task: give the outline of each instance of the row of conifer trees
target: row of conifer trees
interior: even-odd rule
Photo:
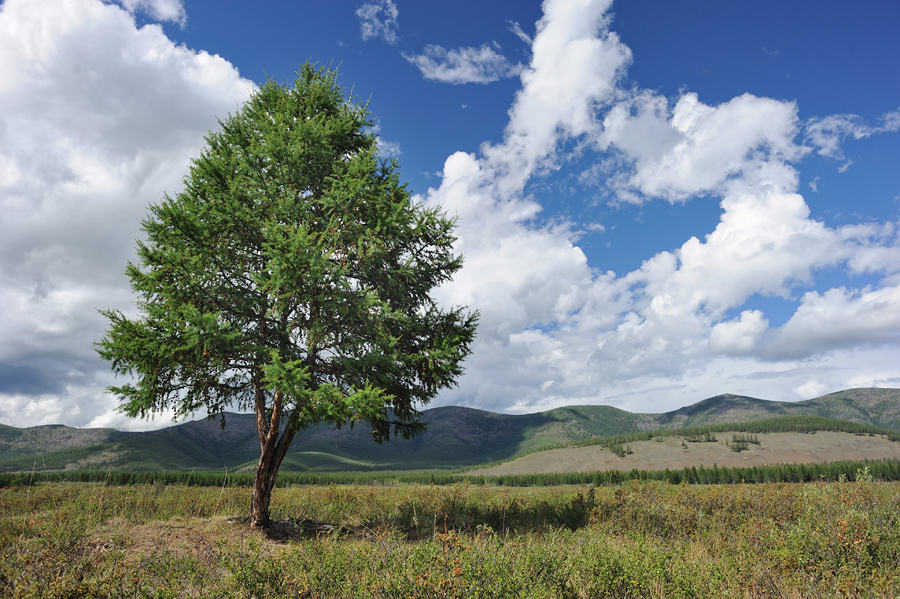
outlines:
[[[852,461],[810,464],[786,464],[737,468],[720,467],[694,467],[672,470],[649,470],[579,472],[465,477],[471,484],[486,485],[521,486],[584,485],[604,486],[622,484],[632,480],[666,482],[672,484],[728,484],[780,482],[794,483],[856,481],[863,472],[867,480],[880,481],[900,481],[900,460],[858,462]],[[404,482],[433,482],[438,485],[449,483],[446,476],[418,476],[404,477]],[[459,480],[459,474],[454,479]]]
[[[588,485],[601,486],[622,484],[631,480],[666,482],[672,484],[727,484],[781,482],[825,482],[856,481],[860,472],[865,472],[867,478],[878,481],[900,481],[900,460],[820,463],[812,464],[787,464],[739,468],[717,467],[656,470],[607,471],[486,476],[472,476],[442,472],[401,473],[397,472],[295,473],[280,473],[277,486],[351,484],[390,485],[395,484],[425,484],[446,485],[467,481],[471,484],[519,487],[565,485]],[[73,471],[73,472],[0,473],[0,487],[33,485],[45,482],[70,482],[97,483],[114,486],[158,484],[196,486],[251,486],[253,478],[249,473],[195,472],[145,472]]]

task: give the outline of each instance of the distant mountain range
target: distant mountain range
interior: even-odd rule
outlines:
[[[462,467],[496,461],[553,444],[642,431],[749,421],[782,416],[818,416],[864,423],[900,431],[900,389],[869,388],[848,390],[800,402],[779,402],[727,394],[710,398],[677,410],[660,414],[632,413],[609,406],[571,406],[529,415],[507,415],[460,407],[442,407],[423,411],[423,419],[429,423],[428,431],[411,440],[394,439],[380,446],[372,441],[369,427],[335,429],[325,426],[311,427],[299,432],[283,465],[282,471],[401,470]],[[254,467],[260,453],[254,415],[228,413],[224,430],[218,420],[188,422],[152,432],[123,432],[112,429],[80,429],[57,425],[20,428],[0,425],[0,472],[81,469],[200,471],[228,469],[232,471]]]

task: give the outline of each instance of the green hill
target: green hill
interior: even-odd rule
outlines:
[[[664,414],[636,414],[608,406],[571,406],[529,415],[506,415],[460,407],[444,407],[424,410],[424,418],[430,429],[412,440],[395,439],[380,446],[372,442],[369,427],[334,429],[326,426],[312,427],[299,432],[283,465],[283,471],[403,470],[433,468],[455,468],[497,461],[544,447],[599,437],[629,434],[644,431],[736,423],[785,416],[815,416],[857,422],[900,431],[900,389],[853,389],[801,402],[779,402],[725,394]],[[57,425],[21,429],[0,425],[0,472],[76,469],[103,469],[138,471],[157,470],[180,471],[254,468],[259,448],[254,415],[228,413],[224,430],[218,420],[189,422],[156,431],[134,433],[103,429],[79,429]]]

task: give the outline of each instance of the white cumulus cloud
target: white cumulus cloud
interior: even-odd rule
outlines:
[[[216,126],[216,119],[236,110],[254,86],[224,59],[173,44],[156,24],[137,28],[133,16],[120,7],[97,0],[6,0],[0,10],[0,164],[5,165],[0,182],[0,421],[21,426],[57,422],[86,425],[108,412],[114,403],[102,391],[109,382],[108,365],[98,359],[91,344],[101,337],[106,324],[95,310],[106,307],[127,308],[132,302],[123,267],[131,257],[148,204],[179,190],[189,161],[202,147],[204,133]]]
[[[601,149],[614,149],[620,152],[628,168],[613,178],[610,184],[622,200],[640,202],[642,198],[664,198],[674,201],[711,193],[720,194],[731,184],[743,187],[767,186],[775,190],[793,189],[796,185],[796,173],[789,163],[802,157],[805,150],[793,142],[800,129],[794,104],[745,94],[715,107],[703,104],[694,92],[683,95],[669,111],[667,99],[651,92],[644,92],[614,107],[605,117],[599,143]]]
[[[501,142],[447,157],[439,185],[416,199],[458,217],[457,249],[465,255],[465,267],[437,293],[443,304],[467,304],[483,313],[478,336],[460,384],[437,401],[504,411],[531,411],[567,404],[603,402],[641,411],[667,410],[722,391],[785,399],[853,386],[900,385],[895,352],[900,336],[900,223],[870,222],[831,227],[815,219],[799,189],[799,165],[813,152],[839,158],[841,141],[900,130],[899,113],[889,113],[875,126],[847,114],[802,121],[799,105],[747,93],[713,106],[693,92],[669,98],[626,80],[633,54],[610,28],[610,0],[547,0],[531,42],[531,63],[513,66],[493,47],[433,51],[426,67],[440,79],[462,83],[518,74],[521,81]],[[225,59],[175,45],[156,23],[137,29],[132,12],[139,9],[165,21],[164,2],[105,3],[99,0],[6,0],[0,7],[0,421],[21,426],[62,421],[80,425],[124,425],[103,389],[109,383],[108,368],[91,349],[106,327],[95,309],[133,305],[123,272],[148,204],[178,191],[184,171],[218,118],[236,110],[252,88]],[[619,274],[590,263],[578,243],[587,225],[543,216],[542,196],[528,185],[560,167],[574,147],[591,166],[581,179],[602,187],[612,203],[717,202],[721,217],[714,228],[647,257],[639,267]],[[387,0],[359,8],[363,35],[396,41],[397,6]],[[786,318],[775,319],[750,303],[758,296],[790,300],[797,308]],[[821,284],[822,272],[845,274],[841,286]],[[396,155],[400,148],[380,140],[381,152]]]
[[[900,286],[887,286],[877,289],[868,288],[851,290],[842,287],[827,290],[823,293],[812,291],[804,294],[799,307],[790,320],[778,330],[775,339],[766,350],[773,359],[799,357],[803,358],[837,348],[894,345],[900,343]]]
[[[119,0],[119,3],[131,13],[133,14],[138,11],[142,11],[158,21],[170,21],[178,23],[182,25],[186,22],[186,13],[181,0]]]
[[[768,328],[768,322],[760,310],[744,310],[737,319],[720,322],[712,327],[709,334],[709,348],[712,353],[737,354],[749,354],[754,350],[761,336]]]
[[[459,387],[441,400],[486,408],[525,411],[581,402],[611,402],[637,409],[670,409],[712,393],[770,389],[781,399],[801,390],[846,386],[839,367],[818,371],[803,360],[852,362],[876,346],[898,342],[899,327],[893,304],[900,265],[896,227],[889,223],[830,228],[813,218],[799,188],[796,165],[809,155],[810,125],[801,123],[796,104],[745,94],[718,105],[707,105],[693,92],[671,99],[651,91],[636,89],[624,80],[632,53],[609,28],[608,1],[548,0],[532,44],[533,58],[521,75],[523,85],[513,104],[502,144],[484,146],[479,155],[456,153],[445,162],[443,183],[422,198],[458,217],[458,247],[467,263],[452,283],[441,289],[442,302],[480,307],[483,315],[475,350]],[[614,202],[689,201],[703,195],[720,197],[721,219],[714,231],[648,258],[640,268],[628,273],[604,272],[589,264],[579,245],[576,224],[541,221],[541,202],[524,191],[527,183],[556,168],[572,141],[596,152],[596,164],[584,178],[608,187]],[[791,299],[796,287],[813,285],[819,272],[834,268],[883,277],[879,289],[835,291],[804,295],[797,313],[781,328],[771,329],[764,311],[742,308],[753,295]],[[869,380],[889,380],[891,367],[869,355]],[[893,127],[889,114],[882,129]],[[835,326],[844,317],[849,325]]]

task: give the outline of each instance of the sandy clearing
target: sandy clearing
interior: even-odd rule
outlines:
[[[731,439],[731,433],[717,433],[718,442],[700,443],[687,443],[687,450],[682,447],[682,437],[674,436],[630,443],[633,454],[620,458],[607,449],[597,446],[548,450],[528,455],[494,467],[470,471],[466,474],[491,475],[524,474],[613,470],[628,471],[633,469],[648,470],[681,469],[685,467],[745,467],[791,463],[833,462],[847,460],[877,460],[889,458],[900,459],[900,444],[879,437],[859,436],[846,433],[821,431],[813,434],[799,433],[767,433],[757,435],[761,445],[750,445],[748,450],[734,453],[725,444],[725,439]]]

